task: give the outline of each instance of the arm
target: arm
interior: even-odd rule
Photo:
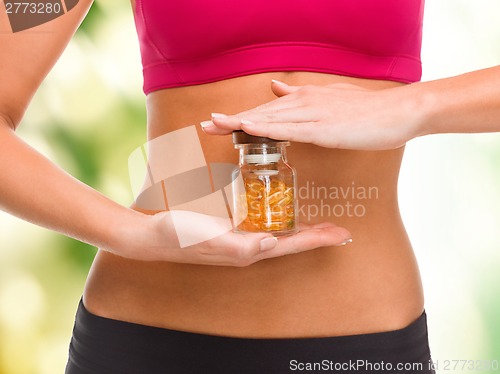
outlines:
[[[205,264],[243,266],[262,259],[340,243],[351,237],[347,231],[332,225],[307,227],[300,234],[278,241],[266,233],[243,235],[228,232],[213,239],[185,248],[180,248],[171,212],[163,212],[150,216],[119,205],[66,173],[20,139],[15,132],[33,95],[64,49],[91,5],[91,0],[82,0],[70,12],[50,22],[19,33],[11,33],[5,12],[0,12],[0,90],[0,208],[26,220],[128,258],[144,260],[157,260]],[[189,228],[195,227],[196,222],[205,229],[216,228],[219,224],[216,218],[187,213],[175,224]]]
[[[281,82],[273,81],[271,88],[279,98],[271,102],[248,111],[225,117],[219,115],[201,124],[207,134],[227,134],[234,129],[242,129],[251,134],[301,142],[307,142],[326,147],[365,150],[378,150],[395,148],[401,146],[414,137],[435,133],[463,133],[500,131],[500,66],[448,78],[374,91],[347,84],[335,84],[323,86],[289,86]]]
[[[50,22],[15,34],[10,29],[7,16],[3,9],[0,13],[0,74],[2,78],[0,84],[0,181],[0,208],[29,221],[60,232],[94,245],[117,249],[121,244],[118,239],[121,235],[110,235],[111,231],[119,230],[138,218],[140,214],[120,206],[72,177],[56,166],[17,137],[15,132],[33,95],[61,54],[92,4],[92,0],[83,0],[68,13]]]
[[[494,132],[500,131],[500,66],[497,66],[460,75],[455,77],[415,84],[410,95],[415,95],[417,103],[421,102],[424,116],[418,124],[418,135],[423,135],[437,133],[471,133]]]

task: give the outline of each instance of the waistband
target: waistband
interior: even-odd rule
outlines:
[[[90,313],[80,300],[70,350],[70,364],[87,365],[87,372],[92,372],[135,373],[259,373],[291,373],[308,364],[325,365],[321,372],[339,372],[324,370],[329,365],[333,368],[343,363],[359,363],[364,361],[364,370],[357,370],[352,372],[375,373],[383,373],[379,366],[383,362],[386,368],[390,365],[393,369],[386,372],[408,373],[413,372],[428,373],[430,358],[425,310],[418,319],[405,328],[393,331],[345,336],[302,338],[244,338],[202,334],[148,326],[101,317]],[[406,368],[396,370],[397,364],[408,364]],[[341,372],[353,371],[349,369]]]

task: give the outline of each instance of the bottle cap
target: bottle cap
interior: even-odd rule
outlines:
[[[232,139],[234,144],[263,144],[267,143],[286,142],[286,140],[278,140],[266,137],[263,137],[251,135],[247,133],[242,130],[234,130],[232,133]]]

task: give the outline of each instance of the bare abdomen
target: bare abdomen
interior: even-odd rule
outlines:
[[[332,336],[392,330],[406,326],[422,314],[423,298],[417,264],[400,218],[397,203],[397,180],[403,149],[379,152],[363,152],[327,149],[305,144],[293,143],[288,151],[289,161],[296,168],[299,182],[300,220],[312,222],[330,221],[350,229],[354,242],[344,247],[330,247],[263,261],[244,268],[238,268],[166,263],[150,263],[127,260],[102,251],[98,253],[85,289],[84,300],[89,311],[107,317],[161,327],[219,335],[256,337],[315,336]],[[316,73],[268,73],[238,78],[211,84],[158,91],[148,95],[148,134],[150,138],[208,119],[211,112],[238,113],[276,98],[270,90],[270,80],[274,78],[293,84],[325,84],[347,81],[375,89],[393,86],[394,82],[368,81]],[[237,162],[237,152],[233,148],[230,137],[207,136],[198,128],[199,137],[207,162]]]

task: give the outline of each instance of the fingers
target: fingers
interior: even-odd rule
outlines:
[[[317,132],[315,130],[318,126],[318,122],[306,122],[298,123],[294,122],[284,123],[272,123],[258,122],[243,120],[240,128],[247,133],[252,135],[266,137],[279,140],[288,140],[297,142],[314,143],[313,135]]]
[[[231,133],[232,131],[241,129],[241,115],[246,112],[238,114],[229,116],[224,114],[218,113],[212,113],[211,120],[203,121],[200,124],[203,130],[206,134],[213,135],[226,135]]]
[[[317,128],[320,124],[314,120],[319,117],[319,114],[307,108],[300,106],[294,106],[294,107],[278,109],[269,106],[267,110],[255,110],[232,116],[227,116],[220,114],[213,114],[211,121],[206,121],[202,122],[203,131],[210,135],[226,135],[235,130],[242,130],[252,135],[267,137],[280,140],[286,140],[315,143],[313,137],[317,135]]]
[[[310,227],[293,235],[285,237],[280,237],[276,246],[268,251],[257,254],[253,259],[256,261],[267,258],[272,258],[290,254],[303,252],[321,247],[344,245],[352,241],[350,232],[344,228],[336,226],[332,224],[322,223]]]
[[[241,267],[250,265],[258,261],[268,258],[272,258],[305,251],[321,247],[343,245],[351,242],[351,235],[349,231],[332,223],[326,222],[316,224],[301,224],[299,232],[293,235],[284,237],[277,238],[268,233],[241,233],[229,232],[208,241],[200,248],[202,255],[206,256],[207,262],[212,263],[224,264]]]
[[[224,130],[232,131],[235,130],[239,130],[241,125],[241,114],[234,115],[228,116],[224,114],[216,113],[212,113],[211,121],[215,124],[217,128]]]
[[[274,257],[293,253],[297,253],[322,247],[339,245],[346,242],[351,239],[351,234],[344,228],[332,226],[330,227],[313,227],[314,228],[304,230],[292,236],[280,238],[277,246],[268,254]]]
[[[202,121],[200,124],[204,132],[210,135],[226,135],[231,133],[232,131],[241,129],[241,119],[256,120],[265,120],[268,122],[275,117],[277,122],[300,122],[300,111],[290,117],[283,117],[283,113],[291,115],[285,111],[288,109],[295,109],[299,106],[295,98],[289,98],[285,96],[298,90],[301,86],[290,86],[282,82],[276,80],[272,80],[271,89],[279,98],[275,100],[265,103],[248,111],[241,112],[234,115],[228,115],[220,113],[212,113],[210,120]]]
[[[313,225],[301,224],[299,232],[290,236],[277,238],[268,233],[241,233],[229,232],[207,241],[198,247],[198,251],[201,256],[201,263],[216,265],[226,265],[240,267],[248,266],[258,261],[268,258],[272,258],[305,251],[321,247],[345,245],[351,241],[351,235],[349,231],[332,223],[325,222]]]
[[[200,122],[200,126],[205,133],[211,135],[225,135],[229,134],[234,130],[238,130],[240,126],[240,121],[237,117],[233,116],[228,116],[224,114],[218,113],[212,113],[211,120],[208,120]],[[217,123],[217,126],[214,124]],[[216,120],[220,119],[220,121]]]
[[[210,121],[205,121],[201,123],[202,128],[205,133],[211,135],[226,135],[235,130],[242,130],[252,135],[268,137],[281,140],[288,140],[302,142],[314,142],[310,135],[313,135],[311,126],[316,127],[319,123],[310,121],[306,122],[301,121],[306,118],[312,118],[301,108],[295,108],[278,112],[266,113],[254,113],[242,119],[236,116],[228,116],[225,118],[214,118]]]
[[[204,247],[200,248],[200,252],[206,257],[208,263],[235,266],[240,267],[247,266],[259,260],[258,256],[275,248],[278,242],[277,238],[268,233],[239,233],[229,232],[204,243]]]
[[[286,84],[286,83],[276,80],[272,80],[271,88],[273,92],[276,96],[281,97],[291,93],[294,92],[300,88],[299,86],[291,86]]]

